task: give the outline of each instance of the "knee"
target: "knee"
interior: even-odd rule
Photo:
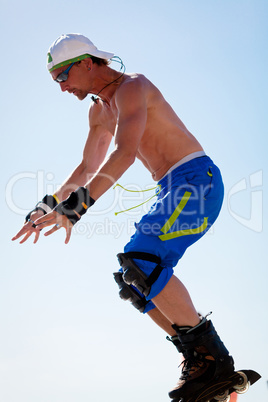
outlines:
[[[132,304],[139,310],[151,309],[147,304],[153,296],[154,297],[165,287],[166,281],[166,276],[171,276],[174,271],[161,267],[161,258],[153,254],[141,252],[129,252],[127,253],[120,253],[117,255],[121,268],[121,272],[114,273],[114,277],[120,289],[119,294],[122,299],[131,301]],[[140,266],[133,260],[142,260]],[[142,268],[144,264],[148,268],[146,269]],[[154,306],[153,303],[150,302]]]

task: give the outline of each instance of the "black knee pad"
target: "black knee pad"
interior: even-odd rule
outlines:
[[[161,261],[160,257],[149,253],[141,252],[129,252],[127,253],[120,253],[117,255],[118,259],[123,271],[122,279],[126,284],[134,286],[146,297],[148,296],[151,290],[151,287],[158,278],[163,269],[160,265]],[[148,276],[142,271],[134,261],[133,258],[147,261],[152,262],[157,264],[150,275]]]
[[[144,312],[146,305],[150,302],[145,299],[145,297],[140,295],[133,287],[125,283],[123,279],[123,275],[121,272],[117,272],[113,274],[115,280],[119,287],[119,295],[122,300],[126,300],[130,301],[132,305],[142,313]]]

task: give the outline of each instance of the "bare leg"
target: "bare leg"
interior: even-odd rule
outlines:
[[[168,321],[171,325],[174,324],[181,326],[196,326],[200,321],[198,314],[195,309],[189,294],[187,290],[180,280],[175,276],[173,275],[170,280],[162,291],[154,298],[152,300],[155,305],[159,311],[162,315],[162,317],[155,312],[150,315],[151,318],[163,328],[168,328]],[[167,321],[163,321],[163,316],[166,317]],[[173,335],[174,333],[170,334],[169,329],[168,334]]]
[[[168,334],[171,336],[175,336],[176,334],[175,330],[172,327],[172,323],[159,311],[157,307],[152,310],[150,310],[147,314],[154,322]]]

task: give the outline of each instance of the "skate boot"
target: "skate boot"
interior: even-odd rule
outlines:
[[[179,339],[174,343],[178,350],[182,352],[184,359],[182,363],[182,369],[181,376],[177,384],[169,393],[170,398],[175,401],[186,400],[190,396],[194,394],[203,388],[211,381],[230,376],[234,371],[234,364],[233,359],[217,334],[211,321],[203,318],[199,324],[192,328],[183,328],[173,325],[173,327],[176,331]]]
[[[183,353],[183,349],[180,341],[177,335],[175,336],[170,336],[172,337],[167,336],[166,339],[174,344],[174,345],[178,351],[179,353]],[[190,326],[189,329],[191,328]]]

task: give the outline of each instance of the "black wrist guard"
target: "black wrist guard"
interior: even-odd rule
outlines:
[[[54,197],[55,196],[49,195],[45,195],[42,201],[38,202],[33,210],[29,212],[25,218],[25,222],[29,221],[30,219],[31,213],[41,210],[44,214],[46,214],[52,211],[58,203]]]
[[[67,217],[73,225],[80,220],[80,217],[86,213],[88,208],[92,206],[96,201],[90,197],[89,192],[85,187],[79,187],[76,191],[71,193],[69,197],[65,200],[57,205],[54,209],[58,213]]]

